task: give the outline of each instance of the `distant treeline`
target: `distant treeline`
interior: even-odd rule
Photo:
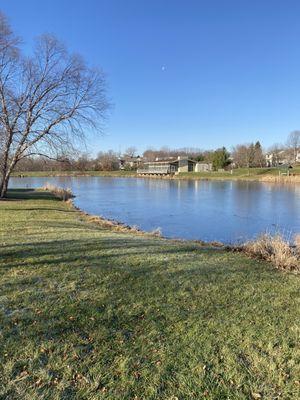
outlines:
[[[75,157],[70,155],[59,155],[52,159],[43,156],[27,157],[20,161],[16,169],[18,171],[110,171],[122,169],[129,170],[135,170],[145,162],[160,159],[176,158],[179,156],[187,156],[192,159],[201,162],[212,163],[214,169],[225,168],[234,163],[232,156],[225,147],[216,150],[204,151],[192,148],[174,149],[162,148],[158,150],[152,149],[147,149],[140,157],[134,148],[131,148],[122,155],[110,150],[106,152],[99,152],[95,158],[85,153]],[[253,151],[253,157],[249,155],[244,155],[247,151],[245,146],[238,147],[233,153],[238,162],[238,166],[243,166],[250,163],[252,167],[259,166],[263,166],[264,157],[260,145],[258,144],[249,146]],[[241,161],[245,158],[244,162]]]
[[[259,141],[253,143],[236,145],[229,151],[224,147],[214,150],[202,150],[198,148],[190,148],[172,149],[165,147],[158,149],[148,149],[139,155],[135,147],[130,147],[122,154],[116,152],[112,150],[104,152],[99,152],[95,158],[86,153],[76,155],[64,154],[59,155],[51,159],[44,156],[26,157],[20,161],[16,169],[18,171],[112,171],[121,169],[130,170],[135,170],[145,162],[173,158],[180,156],[187,156],[192,159],[199,162],[211,163],[214,170],[233,168],[246,168],[270,166],[266,159],[266,152],[264,152]],[[273,145],[269,150],[269,154],[272,154],[273,166],[279,165],[283,160],[291,163],[295,163],[299,157],[300,145],[300,131],[295,131],[290,134],[286,145]]]

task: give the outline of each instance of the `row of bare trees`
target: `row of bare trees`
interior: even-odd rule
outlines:
[[[26,158],[40,155],[44,157],[55,158],[58,153],[74,153],[74,149],[82,145],[87,131],[101,132],[101,126],[109,105],[106,98],[104,74],[98,70],[89,68],[81,57],[69,53],[66,49],[55,37],[47,35],[42,36],[36,41],[32,57],[27,57],[22,53],[20,46],[21,42],[13,33],[4,15],[0,13],[0,197],[5,197],[7,190],[8,184],[11,173],[18,163]]]
[[[111,150],[98,152],[97,156],[93,157],[87,153],[68,155],[70,154],[63,154],[59,155],[54,159],[42,156],[27,157],[20,160],[16,168],[17,171],[96,171],[102,170],[107,171],[119,170],[122,164],[122,168],[135,169],[139,164],[130,165],[130,161],[138,156],[137,149],[133,146],[127,148],[123,154]],[[263,167],[267,166],[266,161],[266,155],[259,141],[255,143],[245,144],[240,144],[232,148],[231,153],[224,147],[214,150],[202,150],[195,148],[172,149],[165,147],[158,149],[149,149],[145,150],[141,157],[141,162],[153,161],[162,159],[175,158],[179,156],[186,156],[200,162],[212,163],[214,169],[227,168],[242,168]],[[295,153],[299,148],[293,133],[293,141],[288,140],[289,145],[274,145],[268,150],[272,153],[274,165],[279,165],[283,155],[290,154],[290,160],[293,161]],[[123,160],[125,164],[120,163]]]
[[[241,144],[234,147],[232,153],[232,160],[236,167],[245,167],[249,168],[254,167],[264,167],[266,164],[265,156],[263,152],[262,147],[259,141],[255,143],[245,144]]]
[[[73,156],[67,154],[57,155],[54,159],[42,156],[28,157],[21,159],[14,170],[20,173],[28,171],[78,171],[82,172],[87,171],[112,171],[120,169],[122,159],[127,156],[121,157],[120,154],[112,150],[98,152],[96,157],[91,157],[88,153],[84,153]],[[134,157],[133,155],[128,156],[129,158]]]
[[[163,147],[159,149],[150,148],[145,150],[143,154],[143,159],[147,161],[153,161],[157,159],[161,159],[172,158],[180,156],[188,156],[191,158],[196,158],[200,156],[202,157],[202,153],[201,149],[193,148],[189,148],[171,149],[168,147]]]

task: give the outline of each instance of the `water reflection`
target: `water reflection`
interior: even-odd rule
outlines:
[[[108,218],[116,219],[131,225],[136,225],[145,230],[151,230],[160,227],[165,236],[192,239],[215,240],[226,242],[242,241],[266,230],[273,231],[278,229],[287,232],[300,232],[300,185],[277,185],[268,183],[250,182],[179,180],[167,180],[122,178],[84,177],[55,177],[51,178],[12,178],[11,187],[41,187],[47,182],[64,187],[70,187],[76,195],[75,203],[81,208],[92,214],[102,215]]]

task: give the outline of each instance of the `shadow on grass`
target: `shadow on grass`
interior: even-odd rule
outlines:
[[[111,237],[111,239],[98,238],[94,239],[89,238],[80,240],[58,240],[35,243],[24,243],[2,246],[1,257],[5,264],[1,269],[8,269],[17,267],[28,263],[31,266],[41,266],[61,264],[79,263],[103,266],[103,262],[115,260],[117,264],[121,259],[128,265],[128,258],[140,256],[140,264],[142,264],[146,257],[149,258],[162,257],[162,264],[167,261],[166,257],[171,254],[176,255],[181,261],[192,256],[193,252],[197,251],[200,252],[200,248],[193,248],[189,246],[166,245],[159,241],[143,240],[131,238],[125,238]],[[206,249],[201,248],[201,253]]]
[[[138,238],[122,236],[111,234],[109,238],[105,237],[77,239],[69,240],[64,239],[34,243],[34,242],[3,246],[0,253],[2,262],[2,273],[19,268],[28,270],[29,275],[34,274],[45,278],[54,275],[72,275],[77,280],[78,276],[83,274],[87,280],[90,273],[102,276],[117,275],[122,279],[130,276],[134,279],[154,279],[158,275],[167,280],[171,279],[175,282],[190,279],[200,285],[217,281],[221,282],[231,279],[233,275],[241,282],[245,281],[260,282],[270,280],[270,271],[262,268],[261,263],[255,263],[251,260],[241,259],[235,254],[231,254],[224,251],[217,251],[210,247],[201,247],[189,245],[168,244],[159,240],[145,240]],[[27,277],[21,275],[19,278],[9,284],[10,288],[17,291],[20,286],[20,279],[27,282]],[[33,283],[30,277],[28,283],[30,287]],[[277,274],[274,274],[274,279],[277,279]]]
[[[9,189],[6,198],[2,200],[4,201],[23,200],[47,200],[60,201],[54,195],[49,192],[40,190],[33,189],[29,189],[25,188],[27,189]]]

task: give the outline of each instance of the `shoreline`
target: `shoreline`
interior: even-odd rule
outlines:
[[[175,180],[220,181],[231,181],[260,182],[265,183],[288,184],[300,184],[300,174],[287,176],[283,175],[277,175],[266,173],[247,175],[232,175],[225,172],[223,173],[214,172],[210,173],[192,173],[194,172],[187,173],[183,173],[176,175],[161,176],[151,175],[139,175],[135,172],[127,171],[122,171],[100,172],[94,171],[82,173],[73,171],[67,173],[57,172],[43,172],[14,172],[12,175],[13,178],[38,178],[47,177],[51,178],[60,177],[92,177],[115,178],[126,178],[145,179],[168,180]]]
[[[77,211],[84,219],[88,223],[93,223],[116,232],[130,233],[140,236],[152,238],[157,238],[169,242],[179,243],[196,244],[202,247],[208,247],[214,249],[228,249],[232,246],[216,241],[208,242],[201,240],[177,238],[169,238],[162,235],[159,228],[155,229],[152,231],[146,231],[136,226],[132,226],[117,220],[107,218],[103,216],[90,214],[74,204],[73,199],[68,199],[65,203],[71,208]],[[232,249],[236,247],[235,245]]]
[[[129,225],[116,220],[112,220],[101,216],[90,214],[76,206],[73,201],[74,196],[65,202],[69,207],[78,212],[85,222],[96,224],[103,228],[107,228],[111,231],[128,234],[128,233],[147,238],[155,238],[160,239],[167,243],[193,245],[199,246],[199,248],[208,248],[215,251],[220,250],[235,253],[233,252],[241,253],[257,261],[266,261],[279,270],[284,270],[298,274],[299,272],[299,258],[300,254],[299,249],[300,234],[295,234],[294,243],[289,242],[281,233],[271,235],[264,232],[251,239],[247,240],[242,243],[228,244],[217,241],[208,242],[201,240],[197,240],[178,238],[169,238],[165,237],[161,234],[160,227],[152,231],[144,231],[138,227]]]
[[[98,225],[103,228],[115,232],[127,234],[132,234],[150,239],[155,238],[171,244],[178,244],[195,245],[200,248],[205,248],[217,251],[222,251],[243,254],[257,261],[266,261],[276,268],[283,271],[299,274],[299,267],[297,268],[299,257],[299,251],[296,246],[297,234],[295,237],[295,244],[289,242],[279,233],[272,236],[266,233],[262,233],[255,237],[239,244],[228,244],[216,241],[207,242],[202,240],[198,240],[178,238],[169,238],[162,235],[159,229],[152,231],[145,231],[137,227],[126,224],[116,220],[112,220],[101,216],[90,214],[77,207],[74,203],[72,198],[64,202],[71,208],[79,213],[86,223],[92,223]],[[281,254],[277,254],[277,247],[284,247],[285,255]]]

